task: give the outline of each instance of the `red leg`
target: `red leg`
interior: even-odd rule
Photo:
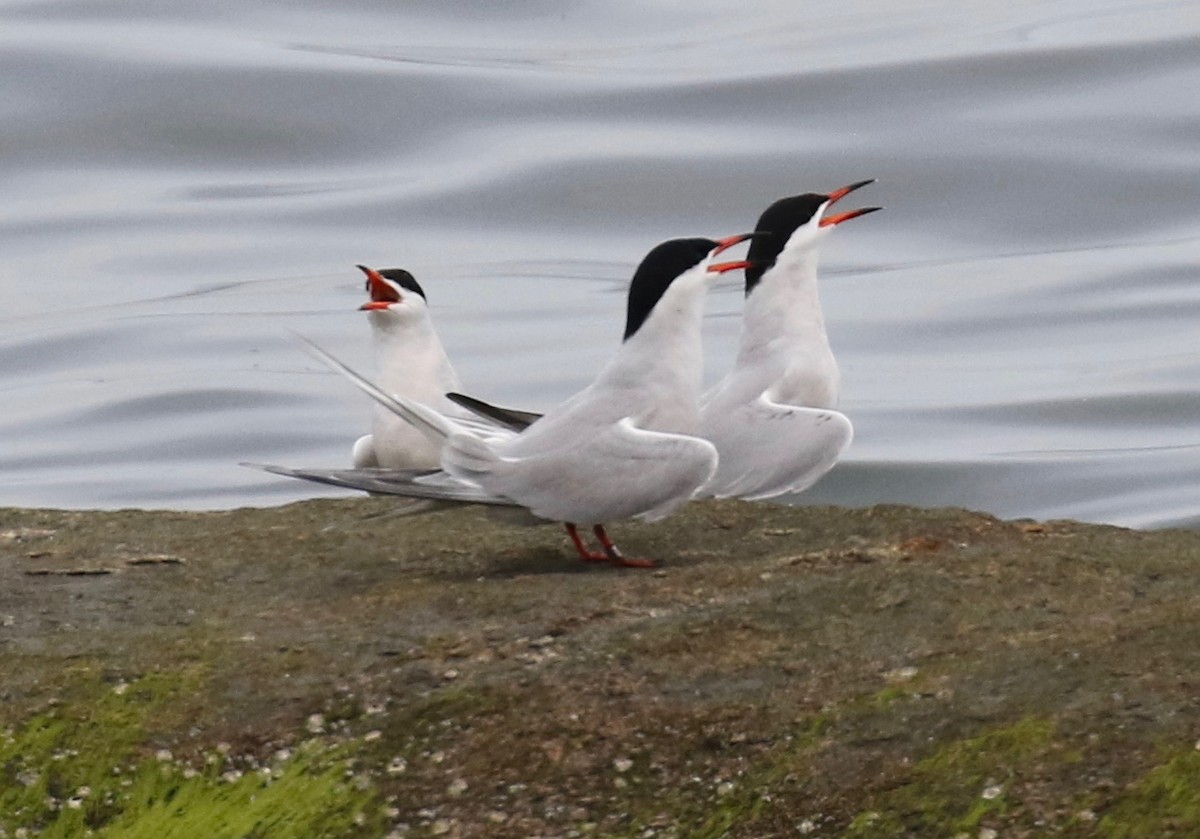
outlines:
[[[605,531],[603,525],[594,525],[594,531],[603,547],[608,559],[612,564],[623,567],[646,568],[654,568],[659,567],[660,563],[654,560],[646,559],[634,559],[625,557],[617,548]]]
[[[608,562],[612,560],[607,552],[594,552],[589,550],[586,546],[575,525],[571,523],[565,523],[564,525],[576,548],[582,560],[592,562]]]

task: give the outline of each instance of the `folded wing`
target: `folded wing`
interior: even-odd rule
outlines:
[[[673,511],[710,479],[716,470],[717,450],[710,442],[693,436],[640,429],[629,416],[613,422],[584,413],[573,422],[536,423],[523,435],[483,420],[451,418],[400,394],[390,395],[308,340],[301,338],[315,356],[346,377],[378,403],[442,443],[441,472],[416,474],[409,470],[297,470],[280,467],[260,467],[279,474],[368,491],[446,501],[519,506],[542,519],[583,524],[596,524],[636,516],[655,521]]]
[[[636,516],[652,520],[663,518],[685,501],[714,473],[717,457],[714,446],[697,437],[638,429],[628,417],[593,431],[569,445],[555,446],[505,457],[505,444],[494,445],[490,461],[480,458],[472,462],[468,472],[465,461],[471,455],[456,448],[456,436],[443,454],[443,463],[452,473],[476,483],[492,494],[508,498],[528,508],[534,515],[548,520],[593,524]]]
[[[446,394],[447,399],[493,424],[502,426],[516,432],[522,431],[542,416],[541,414],[496,406],[470,396],[460,393],[451,392]]]
[[[704,432],[720,451],[720,461],[716,475],[700,492],[701,496],[730,497],[758,500],[801,491],[811,486],[833,467],[853,437],[852,425],[845,415],[833,410],[783,405],[771,401],[764,392],[757,400],[742,404],[710,421]]]

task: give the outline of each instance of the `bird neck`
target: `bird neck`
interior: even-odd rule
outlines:
[[[799,258],[781,260],[765,274],[746,300],[740,344],[732,381],[753,397],[768,389],[772,399],[788,404],[816,407],[832,407],[837,404],[840,376],[826,330],[817,288],[815,253],[810,253]]]
[[[818,291],[817,274],[817,255],[814,250],[806,249],[795,253],[784,252],[753,288],[745,302],[739,357],[758,357],[765,353],[794,353],[808,349],[828,348],[828,338]]]
[[[639,425],[666,430],[685,431],[694,430],[698,422],[698,403],[702,374],[701,322],[703,314],[706,285],[703,276],[676,279],[656,303],[650,315],[635,332],[624,341],[597,379],[610,387],[628,392],[642,391],[636,401],[649,407],[639,419]],[[667,412],[672,419],[664,419]]]
[[[382,324],[373,323],[374,342],[379,384],[386,389],[412,392],[412,383],[427,382],[436,387],[436,393],[424,394],[426,398],[436,395],[440,397],[445,389],[455,389],[459,386],[457,377],[433,326],[429,318],[418,318],[413,320],[401,322],[386,321]]]

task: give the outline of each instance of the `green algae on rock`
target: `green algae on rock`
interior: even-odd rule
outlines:
[[[220,744],[212,752],[191,755],[191,761],[178,759],[168,750],[147,754],[148,727],[163,723],[182,691],[194,690],[200,683],[195,672],[151,675],[106,686],[80,668],[76,675],[93,683],[92,695],[53,705],[0,738],[0,836],[33,835],[66,839],[87,835],[131,839],[205,836],[215,839],[254,836],[300,839],[325,835],[343,835],[383,823],[382,807],[368,786],[347,781],[345,751],[312,739],[264,764],[249,765]]]

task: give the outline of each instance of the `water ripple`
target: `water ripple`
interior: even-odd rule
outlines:
[[[1193,140],[1200,113],[1200,27],[1187,4],[1134,0],[970,6],[935,0],[899,10],[875,0],[806,7],[766,0],[752,11],[720,2],[630,4],[413,2],[157,3],[150,0],[42,0],[0,3],[0,180],[7,198],[0,208],[0,394],[0,504],[206,506],[277,502],[327,492],[236,467],[242,459],[343,466],[371,411],[357,393],[306,357],[285,332],[299,331],[367,370],[371,355],[356,263],[410,268],[426,286],[439,328],[469,390],[511,404],[547,407],[585,383],[620,340],[625,284],[641,254],[664,237],[740,232],[777,196],[877,176],[868,200],[888,210],[842,229],[825,247],[822,294],[857,439],[847,462],[805,497],[816,502],[965,504],[1007,515],[1067,515],[1131,525],[1191,524],[1200,455],[1193,430],[1200,387],[1194,324],[1200,315],[1200,154]],[[742,291],[732,276],[715,285],[705,327],[710,379],[726,370],[737,339]]]

